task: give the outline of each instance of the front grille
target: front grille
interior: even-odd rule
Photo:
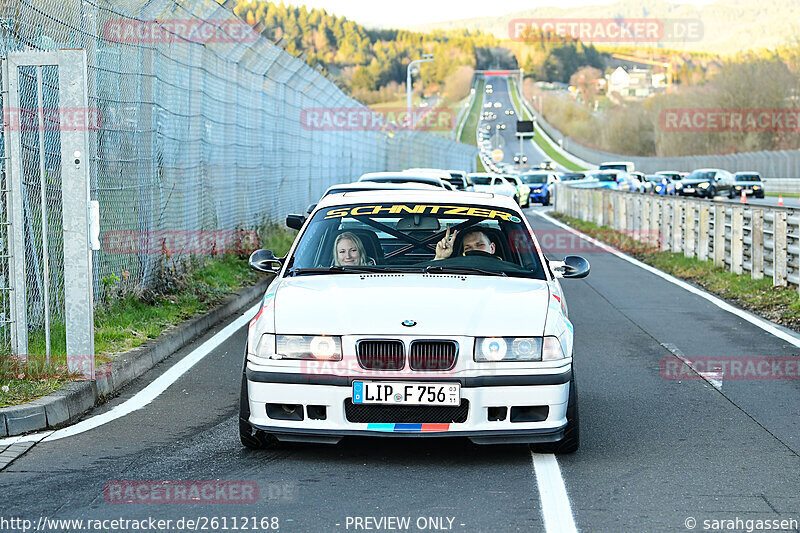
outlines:
[[[409,406],[387,405],[355,405],[349,397],[345,402],[346,421],[354,423],[464,423],[467,419],[469,408],[469,400],[462,399],[460,406]]]
[[[364,368],[370,370],[401,370],[404,366],[404,346],[401,340],[362,340],[357,343],[357,357],[360,365]]]
[[[421,371],[449,370],[455,365],[457,353],[457,343],[454,341],[413,341],[410,348],[409,362],[411,369]]]

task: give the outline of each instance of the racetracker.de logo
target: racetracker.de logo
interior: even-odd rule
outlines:
[[[254,43],[258,38],[258,34],[246,21],[232,19],[218,20],[182,19],[169,19],[162,21],[154,20],[148,21],[125,19],[116,19],[105,22],[102,31],[102,38],[111,42],[131,44],[184,43]]]
[[[257,502],[259,493],[258,486],[254,481],[233,480],[229,481],[205,480],[159,480],[153,481],[122,480],[106,482],[103,492],[105,502],[112,504],[251,504]]]
[[[249,253],[258,248],[258,236],[253,230],[159,230],[147,232],[119,230],[105,232],[102,237],[103,248],[107,253],[118,254],[159,254],[168,253],[205,255],[210,254],[235,253]]]
[[[86,107],[26,107],[16,108],[4,107],[2,111],[3,115],[3,124],[6,129],[13,131],[96,131],[100,129],[102,124],[102,116],[99,109]]]
[[[742,109],[707,108],[673,108],[662,110],[659,117],[662,130],[666,132],[783,132],[800,133],[800,109],[782,108],[762,109],[758,108]]]
[[[729,356],[686,358],[679,358],[667,356],[660,360],[660,373],[663,379],[672,380],[697,380],[706,379],[729,380],[773,380],[780,381],[800,379],[800,357],[794,356],[749,356],[739,357]]]
[[[560,229],[547,229],[534,232],[543,251],[548,254],[560,255],[594,253],[610,253],[610,247],[623,252],[640,252],[660,247],[663,239],[659,230],[618,230],[602,237],[607,246],[597,244],[569,231]],[[518,241],[512,231],[509,240],[512,251],[527,251],[517,244]]]
[[[334,108],[322,107],[302,109],[300,117],[301,127],[306,130],[327,131],[385,131],[408,130],[431,131],[450,131],[454,128],[455,117],[449,108],[415,108],[410,111],[405,107],[392,107],[376,109],[361,107],[346,107]]]
[[[509,23],[509,36],[511,40],[525,42],[558,42],[579,40],[584,42],[623,43],[696,42],[703,38],[703,22],[699,19],[620,18],[524,18],[512,19]]]

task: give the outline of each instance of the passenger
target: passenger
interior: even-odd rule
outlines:
[[[462,239],[462,246],[464,252],[475,250],[485,252],[494,255],[496,250],[496,245],[490,239],[487,234],[477,227],[466,230]],[[454,242],[458,231],[454,230],[452,235],[450,235],[450,227],[448,226],[445,237],[437,243],[434,260],[439,260],[448,258],[452,255]]]
[[[343,232],[336,237],[333,252],[333,257],[334,265],[339,266],[351,266],[374,265],[375,261],[367,256],[363,243],[358,236],[351,232]]]

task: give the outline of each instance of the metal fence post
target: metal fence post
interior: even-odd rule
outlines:
[[[680,253],[682,250],[682,217],[683,205],[680,200],[674,200],[673,203],[671,226],[672,243],[672,247],[671,251],[674,253]]]
[[[672,240],[671,214],[673,203],[674,202],[665,200],[661,202],[661,230],[663,233],[663,238],[661,244],[661,251],[667,251],[671,248]]]
[[[709,206],[705,204],[701,205],[699,215],[698,242],[697,259],[704,261],[708,259],[709,239]]]
[[[690,258],[695,256],[695,206],[693,202],[687,202],[685,210],[684,239],[684,256]]]
[[[763,245],[763,210],[759,209],[753,209],[751,217],[751,271],[751,278],[755,280],[762,279],[763,275],[764,252]]]
[[[742,207],[736,206],[732,210],[731,225],[732,229],[731,236],[731,272],[735,274],[742,274],[743,270],[743,219],[744,211]]]
[[[715,266],[724,266],[725,250],[725,207],[722,205],[714,205],[714,221],[713,257]]]
[[[773,236],[773,241],[774,245],[773,252],[773,286],[787,286],[787,216],[785,211],[779,210],[774,213]]]

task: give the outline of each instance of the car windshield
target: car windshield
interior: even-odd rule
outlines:
[[[547,182],[548,175],[540,173],[541,174],[526,174],[521,176],[522,181],[527,184],[543,184]]]
[[[609,164],[605,165],[602,165],[598,168],[601,170],[628,170],[628,169],[627,165],[621,164]]]
[[[714,178],[714,171],[695,171],[686,177],[687,180],[710,180]]]
[[[460,190],[466,189],[465,188],[462,178],[449,178],[451,179],[446,180],[456,188]]]
[[[590,173],[590,177],[596,178],[600,181],[616,181],[618,176],[614,173],[609,173],[601,171],[599,172]]]
[[[529,231],[518,213],[501,208],[483,205],[433,204],[397,202],[345,205],[319,209],[308,223],[288,264],[287,275],[308,275],[377,272],[445,273],[521,277],[546,279],[539,255]],[[445,235],[448,228],[454,236],[453,253],[447,258],[435,260],[436,245]],[[487,241],[493,251],[464,250],[464,239],[474,239],[476,230],[480,232],[478,239]]]
[[[585,175],[581,173],[569,173],[567,174],[562,174],[561,177],[561,181],[569,181],[580,180],[585,178]]]
[[[651,182],[657,182],[659,183],[666,179],[667,179],[667,177],[662,175],[648,175],[647,174],[646,179]]]
[[[476,185],[489,185],[491,182],[491,177],[485,176],[472,176],[471,179],[473,184]]]
[[[736,180],[738,181],[745,182],[760,182],[761,180],[760,176],[758,175],[752,174],[748,174],[746,175],[740,175],[736,176]]]

